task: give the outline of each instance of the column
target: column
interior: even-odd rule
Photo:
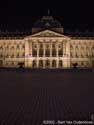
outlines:
[[[39,57],[39,42],[37,45],[37,57]]]
[[[45,70],[45,60],[43,60],[43,67]]]
[[[25,45],[25,56],[28,56],[29,54],[29,44],[28,40],[26,40]]]
[[[57,43],[56,51],[56,55],[58,58],[58,45]]]
[[[39,59],[36,60],[37,66],[38,69],[39,67]]]
[[[50,57],[52,57],[52,42],[50,45]]]
[[[70,68],[70,41],[66,41],[66,51],[67,57],[66,62],[67,60],[66,64],[67,68]]]
[[[31,57],[32,57],[33,45],[31,41],[31,48],[29,49],[31,49],[30,53]]]
[[[37,61],[36,59],[37,63],[37,68],[39,68],[39,43],[37,43]]]
[[[56,68],[59,68],[59,60],[57,58],[56,63]]]
[[[31,63],[29,59],[29,43],[27,38],[25,41],[25,67],[31,67]]]
[[[63,44],[63,56],[67,55],[66,54],[66,41],[64,41]]]
[[[52,68],[52,59],[50,59],[50,68]]]
[[[45,57],[46,48],[45,47],[45,42],[43,45],[43,57]]]

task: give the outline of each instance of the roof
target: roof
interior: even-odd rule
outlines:
[[[31,31],[27,32],[28,31],[24,32],[26,31],[22,32],[18,32],[20,31],[16,32],[18,31],[12,32],[5,31],[4,33],[4,31],[0,31],[0,39],[11,39],[9,38],[14,39],[22,39],[27,36],[32,35]],[[69,36],[73,38],[80,39],[93,39],[94,37],[94,32],[65,32],[63,35]]]
[[[43,16],[41,19],[37,20],[32,29],[32,33],[37,32],[41,31],[39,30],[47,29],[51,29],[58,32],[63,33],[63,28],[60,22],[55,19],[51,16]]]

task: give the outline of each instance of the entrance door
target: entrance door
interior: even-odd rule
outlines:
[[[92,61],[92,66],[94,69],[94,61]]]
[[[32,68],[36,68],[37,66],[37,64],[35,60],[34,59],[32,66]]]
[[[45,66],[46,68],[50,68],[50,60],[46,60]]]
[[[0,67],[3,67],[3,62],[4,61],[0,60]]]
[[[52,63],[52,68],[56,68],[56,60],[53,60]]]
[[[43,68],[43,60],[39,60],[39,68]]]
[[[63,68],[63,61],[61,60],[59,60],[59,68]]]

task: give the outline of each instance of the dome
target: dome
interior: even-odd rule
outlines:
[[[38,20],[34,25],[32,29],[32,33],[38,32],[44,30],[44,29],[48,29],[61,33],[63,33],[63,28],[60,23],[60,22],[56,20],[51,16],[43,16],[42,19]]]

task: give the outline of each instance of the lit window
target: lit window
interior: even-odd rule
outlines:
[[[17,49],[19,49],[19,45],[17,45]]]
[[[37,49],[37,45],[35,43],[34,48],[35,49]]]
[[[23,45],[22,47],[24,50],[25,46],[25,45]]]
[[[19,52],[17,55],[17,58],[19,58]]]

